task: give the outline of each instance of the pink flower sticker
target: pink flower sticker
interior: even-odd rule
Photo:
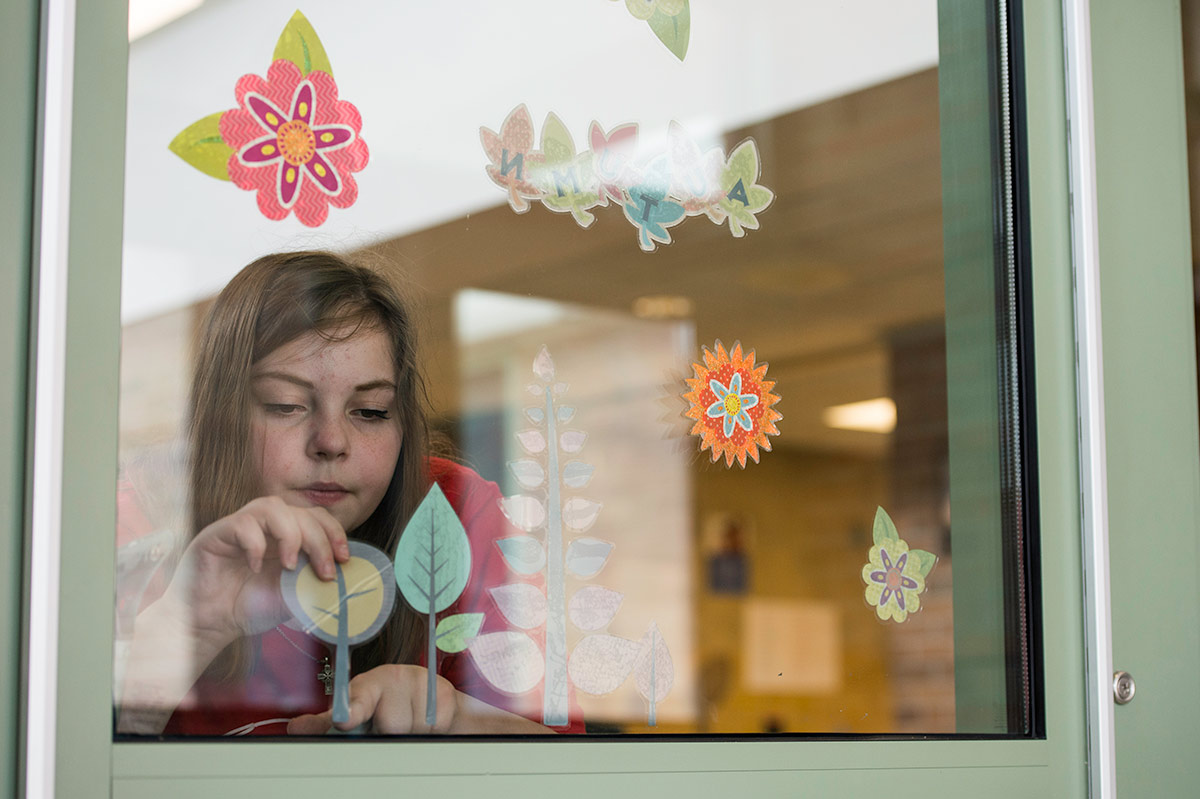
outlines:
[[[234,88],[239,107],[221,114],[219,129],[222,140],[234,151],[227,163],[229,177],[239,188],[256,191],[259,210],[269,219],[282,220],[292,211],[304,226],[319,227],[328,217],[328,205],[346,209],[357,200],[358,188],[352,173],[360,171],[368,164],[369,151],[361,135],[362,119],[355,105],[338,99],[338,87],[330,73],[314,70],[305,76],[294,62],[280,59],[270,65],[266,79],[252,73],[242,77]]]

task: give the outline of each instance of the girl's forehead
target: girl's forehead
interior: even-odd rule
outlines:
[[[353,332],[335,330],[324,334],[313,332],[307,333],[275,349],[254,365],[255,375],[281,368],[307,371],[328,372],[379,372],[381,376],[390,376],[394,370],[394,361],[391,344],[381,329],[373,327],[359,329]]]

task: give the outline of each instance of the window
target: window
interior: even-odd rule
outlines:
[[[260,351],[223,393],[196,402],[245,421],[265,408],[301,430],[283,452],[226,431],[205,445],[247,449],[241,483],[199,486],[186,422],[195,366],[232,335],[205,331],[220,289],[246,264],[269,253],[327,250],[385,276],[411,310],[429,402],[427,455],[454,514],[409,506],[382,540],[375,594],[392,600],[371,606],[412,665],[437,661],[446,684],[517,719],[568,732],[700,735],[1038,735],[1039,727],[1033,468],[1021,238],[1020,150],[1011,132],[1021,104],[1006,30],[996,32],[996,95],[939,89],[939,70],[962,56],[940,40],[937,4],[778,2],[717,6],[666,0],[565,4],[542,0],[515,9],[493,2],[456,27],[438,6],[310,4],[298,18],[255,3],[206,3],[131,43],[123,291],[116,668],[119,735],[285,734],[283,720],[328,706],[349,676],[393,660],[377,639],[341,662],[353,622],[311,599],[320,586],[283,568],[291,612],[241,613],[233,651],[143,647],[144,616],[196,558],[186,552],[204,496],[230,511],[273,485],[266,474],[279,451],[331,471],[281,485],[290,504],[339,506],[338,458],[379,439],[353,439],[380,397],[339,389],[310,361],[262,393],[248,384],[282,346]],[[169,707],[122,707],[129,690],[171,681]],[[459,581],[440,583],[441,551],[470,552]],[[338,349],[366,335],[318,325]],[[322,183],[321,135],[340,183]],[[257,341],[269,341],[275,317],[255,319]],[[460,598],[436,609],[428,598],[444,591]],[[321,438],[344,424],[349,444]],[[521,725],[463,731],[528,733]],[[326,596],[341,609],[354,589]],[[410,426],[398,451],[419,440]]]

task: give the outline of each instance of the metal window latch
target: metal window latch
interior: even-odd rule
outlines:
[[[1118,671],[1114,673],[1113,682],[1113,687],[1114,701],[1119,705],[1124,705],[1129,703],[1134,697],[1136,690],[1134,679],[1128,672],[1122,671]]]

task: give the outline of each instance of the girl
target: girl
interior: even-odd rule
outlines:
[[[321,643],[286,625],[289,616],[279,592],[280,569],[293,569],[302,551],[323,580],[335,579],[335,563],[349,560],[348,534],[392,554],[404,525],[435,480],[468,529],[474,563],[469,586],[450,612],[485,612],[486,590],[506,581],[493,541],[506,534],[497,508],[498,488],[467,469],[428,455],[428,435],[411,320],[394,290],[379,275],[326,252],[267,255],[244,268],[217,297],[203,332],[195,368],[190,410],[192,537],[164,594],[139,614],[126,663],[118,733],[218,734],[251,732],[321,734],[330,729],[328,652]],[[536,733],[550,730],[508,710],[512,701],[489,690],[465,656],[440,659],[436,724],[425,724],[425,620],[400,601],[380,636],[354,651],[350,721],[336,726],[348,730],[368,722],[380,733]],[[497,613],[491,612],[484,629],[497,628]],[[569,731],[582,729],[576,711]]]

